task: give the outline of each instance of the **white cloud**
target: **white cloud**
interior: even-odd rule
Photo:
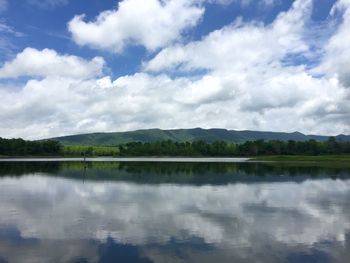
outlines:
[[[317,77],[303,65],[284,65],[284,59],[289,56],[310,53],[308,42],[305,38],[305,28],[312,8],[311,1],[297,0],[289,11],[282,13],[269,26],[258,23],[245,23],[239,20],[230,25],[211,33],[199,41],[191,42],[185,45],[175,44],[165,48],[149,61],[144,62],[143,68],[147,71],[120,77],[114,80],[107,76],[99,75],[103,68],[103,59],[97,58],[88,61],[74,56],[60,55],[52,50],[43,50],[27,49],[21,53],[12,61],[6,63],[0,70],[0,77],[5,78],[21,76],[41,76],[42,80],[31,80],[14,91],[6,87],[0,88],[0,96],[3,102],[0,106],[0,118],[2,122],[0,129],[0,136],[7,137],[44,138],[70,134],[101,131],[117,131],[156,127],[163,128],[193,128],[191,127],[265,130],[312,133],[331,135],[342,133],[350,134],[350,90],[346,82],[347,70],[347,22],[348,12],[344,13],[345,18],[339,29],[329,41],[324,50],[326,54],[322,64],[322,76]],[[334,56],[339,54],[343,55],[336,60]],[[180,77],[179,72],[184,74]]]
[[[38,76],[42,77],[51,76],[56,76],[78,78],[87,78],[101,75],[104,64],[104,60],[100,57],[96,57],[89,61],[76,56],[66,55],[59,55],[56,51],[48,49],[39,50],[32,48],[26,48],[11,61],[4,64],[2,68],[0,68],[0,78],[14,78],[22,76]]]
[[[131,130],[135,129],[157,127],[162,128],[219,127],[235,129],[250,129],[284,131],[296,131],[324,134],[349,133],[349,92],[334,79],[315,79],[302,72],[291,71],[286,73],[279,72],[274,75],[256,75],[252,81],[248,77],[237,74],[224,77],[214,74],[205,76],[197,80],[186,78],[170,78],[165,75],[152,76],[144,73],[121,77],[113,81],[108,77],[96,80],[85,80],[57,77],[48,77],[41,80],[31,80],[20,90],[15,92],[0,88],[0,96],[3,102],[0,106],[0,117],[2,121],[0,136],[7,137],[44,138],[86,132]]]
[[[228,5],[235,2],[236,3],[238,3],[242,5],[242,6],[246,6],[250,4],[253,1],[251,0],[203,0],[203,2],[208,1],[206,2],[212,3],[224,5]]]
[[[211,3],[221,4],[226,5],[234,3],[237,3],[244,7],[247,7],[254,2],[259,2],[257,3],[261,6],[271,6],[280,3],[281,0],[254,0],[256,1],[250,0],[204,0],[202,1],[207,1]]]
[[[197,69],[223,70],[228,69],[235,72],[243,70],[247,71],[254,67],[271,67],[271,63],[276,63],[285,56],[292,53],[307,51],[307,47],[302,38],[305,22],[308,18],[311,10],[311,1],[296,1],[289,12],[280,14],[272,24],[267,26],[260,24],[252,23],[246,24],[239,20],[234,23],[219,30],[214,31],[200,41],[192,42],[186,45],[175,45],[162,50],[156,57],[144,65],[145,69],[151,71],[158,71],[180,67],[186,70]]]
[[[84,131],[109,130],[118,128],[123,129],[133,128],[161,121],[164,117],[170,120],[177,107],[170,101],[176,82],[161,76],[153,78],[143,73],[119,78],[113,82],[107,77],[99,80],[87,80],[83,81],[75,79],[58,77],[49,77],[42,80],[30,80],[20,91],[16,93],[5,90],[0,90],[1,97],[8,102],[0,105],[0,115],[5,118],[0,129],[0,135],[33,137],[47,137],[57,134],[77,133]]]
[[[118,3],[118,9],[114,10],[104,11],[97,17],[95,21],[88,22],[84,21],[84,16],[76,16],[69,22],[68,27],[72,35],[73,39],[77,44],[90,46],[94,48],[108,50],[114,52],[121,52],[127,44],[136,45],[142,45],[151,51],[177,41],[185,29],[195,26],[204,13],[204,9],[195,4],[196,1],[180,0],[175,1],[171,0],[162,1],[158,0],[124,0]]]
[[[343,22],[339,27],[336,33],[331,37],[329,41],[325,47],[325,57],[322,64],[315,70],[317,73],[329,75],[336,75],[342,83],[346,86],[350,88],[350,48],[350,0],[341,0],[337,2],[337,5],[333,8],[333,12],[340,11],[338,12],[343,12]]]

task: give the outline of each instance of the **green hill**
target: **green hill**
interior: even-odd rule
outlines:
[[[220,141],[233,142],[237,143],[252,140],[264,139],[265,140],[286,140],[305,141],[310,139],[314,139],[320,141],[324,141],[328,139],[328,136],[311,135],[307,135],[297,132],[292,133],[274,132],[251,131],[247,130],[241,131],[221,129],[209,129],[196,128],[192,129],[176,129],[170,130],[152,129],[123,132],[99,133],[84,134],[67,136],[53,138],[51,139],[59,141],[65,145],[116,145],[134,141],[146,142],[150,142],[168,140],[183,142],[187,141],[191,142],[201,140],[207,142]],[[343,141],[350,141],[350,135],[339,135],[336,139]]]

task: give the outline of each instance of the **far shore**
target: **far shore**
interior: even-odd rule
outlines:
[[[225,163],[246,162],[251,160],[251,158],[239,157],[85,157],[87,158],[81,157],[1,157],[0,162],[28,162],[61,161],[73,162],[77,161],[96,162],[157,162],[210,162]]]
[[[83,157],[51,156],[11,156],[0,156],[0,162],[28,162],[51,161],[66,161],[70,162],[79,161],[96,162],[101,161],[110,162],[108,161],[115,162],[215,162],[219,163],[241,162],[329,162],[346,163],[350,164],[350,155],[326,155],[312,156],[290,155],[276,155],[272,156],[265,156],[243,157],[211,157],[195,156],[191,157],[185,156],[178,156],[174,157],[166,156],[144,156],[136,157],[132,156],[126,157],[101,156]]]
[[[315,156],[305,155],[275,155],[273,156],[260,156],[252,158],[250,159],[253,160],[263,161],[284,162],[348,162],[350,165],[350,155],[319,155]]]

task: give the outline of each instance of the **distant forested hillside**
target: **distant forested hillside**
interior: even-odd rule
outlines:
[[[53,138],[52,139],[60,142],[65,145],[89,145],[94,146],[98,145],[103,146],[119,145],[131,142],[153,142],[170,140],[176,142],[189,142],[200,141],[209,142],[222,141],[230,143],[239,143],[247,141],[264,140],[277,140],[286,141],[290,140],[299,141],[307,141],[311,139],[318,141],[325,141],[329,138],[328,136],[310,135],[305,135],[299,132],[289,133],[275,132],[247,131],[240,131],[221,129],[206,129],[197,128],[193,129],[179,129],[169,130],[153,129],[124,132],[100,133],[85,134],[68,136]],[[350,141],[350,135],[340,135],[335,137],[339,141]]]

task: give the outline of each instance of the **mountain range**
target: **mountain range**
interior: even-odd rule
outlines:
[[[112,145],[117,145],[135,141],[144,142],[149,142],[169,140],[180,142],[191,142],[201,140],[206,142],[223,141],[234,143],[238,143],[262,139],[265,140],[285,140],[306,141],[312,139],[319,141],[326,141],[330,136],[314,135],[308,135],[298,132],[288,133],[280,132],[258,131],[242,130],[242,131],[222,129],[210,129],[194,128],[192,129],[174,129],[170,130],[154,129],[148,129],[132,131],[82,134],[67,136],[52,138],[50,139],[58,141],[65,145],[88,145],[95,146],[99,145],[103,146]],[[339,141],[350,141],[350,135],[339,135],[334,137]]]

